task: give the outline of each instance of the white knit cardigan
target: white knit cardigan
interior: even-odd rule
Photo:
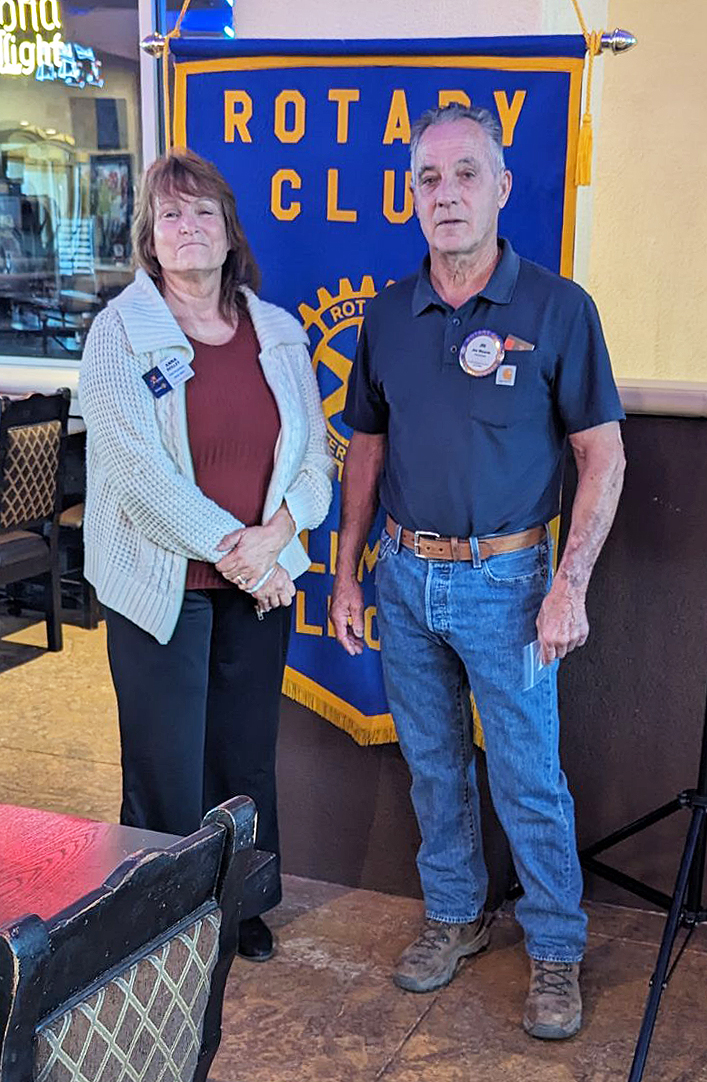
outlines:
[[[81,366],[79,396],[87,431],[87,488],[84,522],[85,574],[96,590],[99,600],[165,643],[171,638],[182,606],[188,559],[216,562],[224,555],[215,549],[221,538],[244,524],[207,497],[196,485],[188,438],[184,384],[156,399],[141,376],[169,357],[178,356],[191,363],[194,351],[150,277],[139,270],[134,281],[97,316],[89,332]],[[306,333],[290,314],[243,289],[260,347],[259,362],[277,403],[281,426],[262,518],[266,522],[285,501],[297,531],[278,559],[294,579],[309,567],[309,559],[296,534],[319,525],[330,507],[332,467],[319,393],[309,358]]]

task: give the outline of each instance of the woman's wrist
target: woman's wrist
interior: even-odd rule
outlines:
[[[267,583],[274,573],[278,565],[275,564],[265,572],[265,574],[252,586],[250,586],[244,591],[250,594],[255,594]]]
[[[266,527],[272,531],[280,552],[285,547],[294,536],[296,531],[295,523],[286,505],[284,502],[268,522]]]

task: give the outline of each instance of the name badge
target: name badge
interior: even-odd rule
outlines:
[[[184,383],[195,375],[195,373],[190,364],[176,355],[161,362],[158,367],[164,376],[174,389]]]
[[[184,383],[195,375],[191,365],[180,358],[176,356],[167,359],[151,369],[147,373],[143,374],[143,378],[154,397],[158,398]]]
[[[460,367],[468,374],[475,377],[483,377],[495,371],[503,359],[505,351],[503,342],[499,335],[490,330],[483,329],[472,332],[464,341],[460,349],[459,358]]]

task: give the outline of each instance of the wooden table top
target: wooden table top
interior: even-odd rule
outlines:
[[[45,920],[86,894],[98,888],[117,866],[128,856],[143,848],[164,848],[180,840],[178,836],[143,830],[30,808],[0,804],[0,924],[4,924],[28,913],[35,913]]]

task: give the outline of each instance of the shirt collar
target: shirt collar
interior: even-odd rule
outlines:
[[[486,285],[480,290],[478,295],[493,303],[502,304],[511,303],[520,267],[520,259],[508,240],[499,237],[499,246],[501,254],[498,264]],[[412,312],[415,317],[431,306],[443,307],[446,311],[451,307],[444,302],[432,285],[430,278],[430,258],[428,253],[419,269],[413,292],[412,303]]]
[[[193,355],[193,350],[154,282],[143,269],[138,269],[133,282],[109,302],[109,306],[119,312],[132,349],[137,354],[178,346],[185,347],[189,353]]]

